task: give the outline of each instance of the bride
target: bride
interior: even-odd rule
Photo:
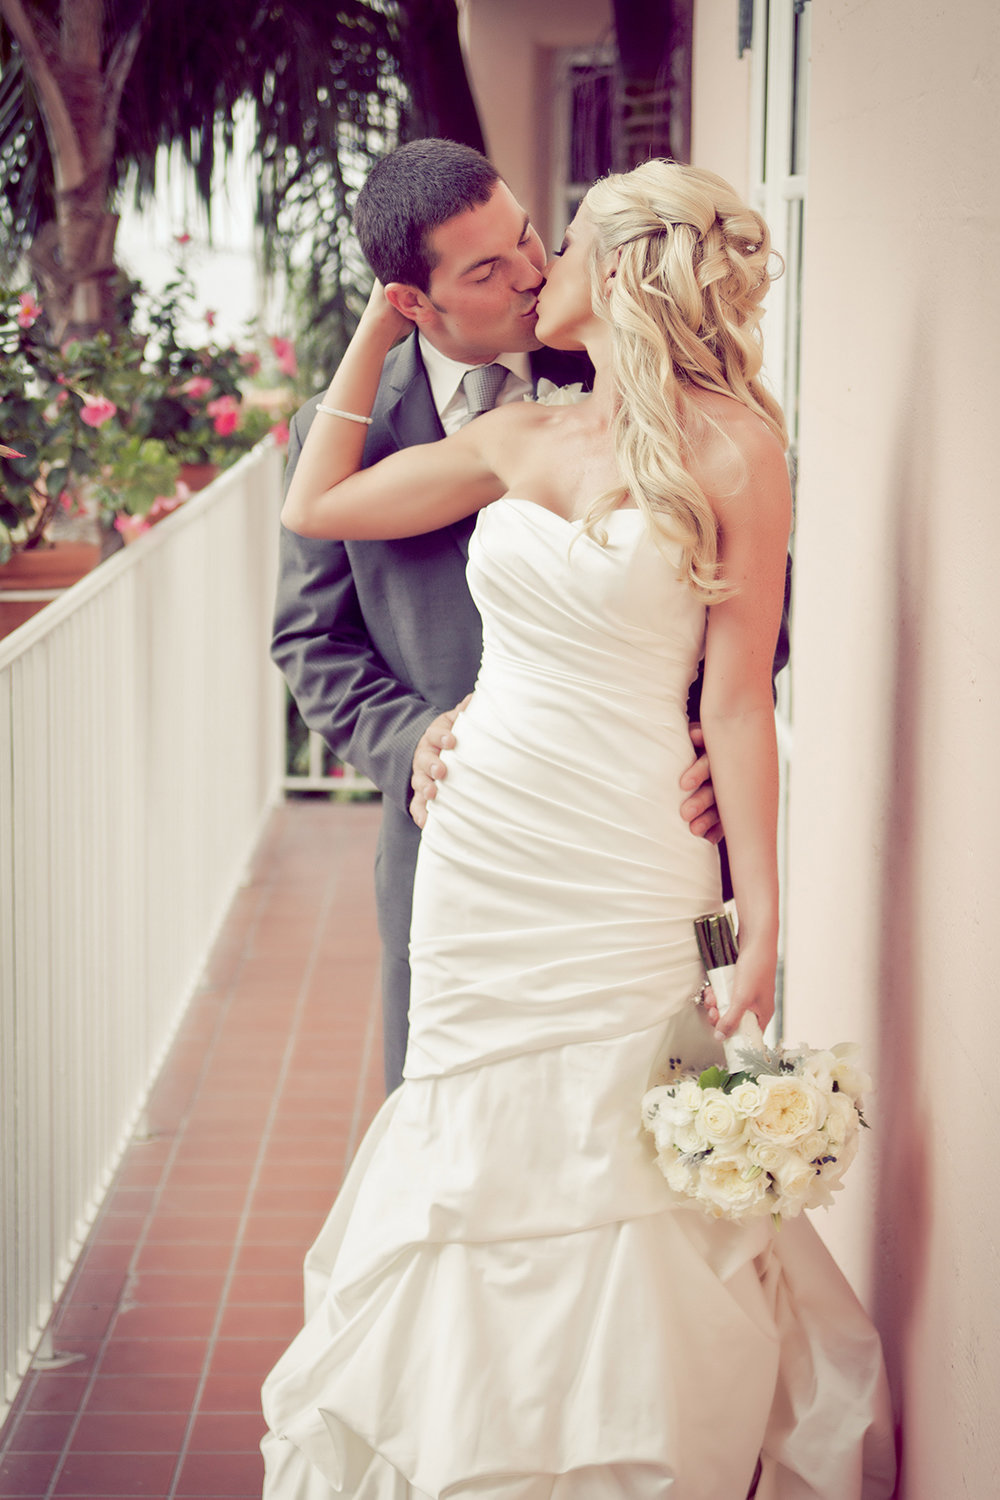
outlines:
[[[469,554],[469,582],[484,619],[483,664],[421,842],[411,927],[411,1030],[403,1083],[377,1115],[307,1264],[309,1321],[265,1382],[267,1495],[273,1500],[452,1500],[880,1500],[892,1492],[893,1460],[884,1372],[876,1333],[808,1221],[711,1221],[670,1192],[640,1127],[639,1099],[665,1068],[709,1065],[747,1010],[765,1026],[772,1016],[777,947],[776,762],[770,673],[782,602],[790,507],[782,414],[761,383],[759,326],[771,252],[766,225],[714,174],[656,160],[592,187],[545,273],[536,334],[557,349],[586,349],[596,370],[593,394],[576,404],[503,405],[441,442],[406,450],[359,472],[366,428],[384,357],[404,328],[377,286],[302,450],[282,518],[302,536],[385,539],[422,533],[480,511]],[[729,853],[742,942],[730,1010],[697,1004],[701,973],[691,921],[721,904],[717,855],[690,836],[670,792],[689,760],[685,696],[703,654],[702,724]]]

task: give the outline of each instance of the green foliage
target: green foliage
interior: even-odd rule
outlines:
[[[73,513],[86,502],[95,505],[108,524],[120,514],[157,519],[171,510],[181,466],[186,463],[230,464],[290,414],[299,400],[290,379],[294,351],[282,341],[271,341],[270,400],[266,406],[247,402],[249,382],[262,368],[258,351],[207,340],[195,348],[180,339],[178,325],[194,292],[189,281],[180,271],[160,296],[149,296],[135,283],[123,284],[121,296],[132,321],[118,340],[105,333],[57,346],[51,338],[44,316],[28,291],[0,295],[0,563],[15,549],[37,545],[58,506]]]
[[[703,1090],[717,1088],[727,1094],[732,1093],[737,1086],[748,1081],[755,1081],[755,1076],[747,1071],[738,1071],[733,1074],[718,1065],[714,1065],[700,1073],[698,1080],[699,1087]]]
[[[365,299],[369,274],[350,232],[352,198],[373,161],[411,134],[441,134],[482,148],[482,139],[459,50],[454,0],[304,0],[246,0],[212,7],[201,0],[108,0],[103,9],[100,61],[105,74],[124,35],[141,23],[141,37],[118,107],[111,181],[113,207],[130,191],[141,204],[153,195],[164,167],[160,147],[178,146],[209,212],[218,159],[232,145],[237,109],[250,100],[254,114],[258,201],[266,267],[287,274],[297,312],[302,362],[309,386],[324,381],[346,345]],[[0,278],[9,282],[42,226],[54,218],[54,171],[34,84],[23,69],[19,51],[0,18]],[[28,17],[54,38],[75,0],[23,0]]]
[[[145,438],[114,423],[104,437],[103,450],[104,464],[94,473],[93,492],[103,512],[146,516],[158,498],[171,496],[176,488],[179,470],[178,461],[165,444],[153,438]]]
[[[399,5],[392,0],[340,0],[332,10],[326,0],[244,0],[236,5],[206,6],[202,0],[116,0],[104,7],[101,64],[107,70],[116,42],[143,17],[141,39],[120,100],[111,183],[114,203],[130,191],[140,204],[153,195],[163,164],[160,147],[177,145],[209,210],[219,157],[231,147],[237,109],[250,100],[254,114],[259,219],[267,268],[286,271],[312,341],[327,348],[314,362],[325,370],[346,343],[359,311],[355,285],[366,274],[350,235],[350,204],[371,163],[400,139],[407,92],[400,76]],[[0,19],[0,272],[9,280],[43,225],[54,217],[53,165],[33,83],[22,69],[19,51]],[[29,19],[56,25],[69,0],[24,0]]]

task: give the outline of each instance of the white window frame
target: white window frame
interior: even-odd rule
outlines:
[[[793,480],[798,461],[801,326],[802,252],[807,185],[806,159],[811,8],[809,0],[755,0],[751,49],[751,124],[750,129],[751,201],[770,226],[773,247],[784,261],[785,273],[770,289],[765,322],[766,377],[784,410],[788,424]],[[788,791],[794,753],[793,712],[790,673],[784,672],[779,680],[776,718],[781,784],[778,842],[782,903],[782,929],[787,888]],[[782,1024],[783,959],[779,966],[777,1024],[779,1035]],[[785,952],[783,935],[779,952]]]
[[[579,203],[591,185],[590,181],[575,181],[570,179],[572,115],[572,92],[569,79],[574,68],[584,68],[609,75],[614,89],[616,74],[616,53],[612,45],[600,45],[592,48],[566,48],[557,50],[555,62],[555,83],[552,112],[553,136],[553,174],[551,200],[552,240],[556,241],[573,217]]]

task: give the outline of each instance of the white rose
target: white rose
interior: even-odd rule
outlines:
[[[690,1123],[673,1128],[672,1135],[673,1144],[684,1154],[695,1154],[705,1151],[709,1144],[698,1127],[696,1120],[692,1119]]]
[[[788,1152],[775,1168],[773,1174],[782,1198],[801,1200],[805,1198],[817,1174],[816,1169],[810,1161],[804,1160],[793,1152]]]
[[[698,1176],[698,1198],[728,1217],[739,1218],[763,1211],[767,1203],[768,1178],[765,1172],[755,1172],[737,1159],[712,1157],[702,1164]]]
[[[682,1127],[691,1123],[698,1110],[698,1100],[691,1101],[689,1094],[682,1094],[678,1089],[670,1089],[668,1099],[664,1101],[661,1110],[661,1117],[673,1126]]]
[[[829,1140],[824,1131],[817,1130],[806,1135],[795,1147],[797,1152],[806,1162],[815,1163],[828,1154],[829,1146]]]
[[[871,1076],[857,1065],[861,1048],[855,1043],[842,1043],[832,1049],[834,1060],[831,1069],[832,1081],[854,1101],[858,1101],[872,1091],[873,1083]]]
[[[698,1115],[697,1124],[708,1143],[716,1147],[731,1147],[742,1139],[746,1128],[744,1117],[738,1113],[730,1099],[719,1089],[703,1090],[702,1104]]]
[[[770,1141],[775,1144],[792,1145],[805,1135],[815,1130],[822,1124],[825,1112],[823,1096],[807,1079],[789,1075],[771,1076],[765,1075],[760,1078],[759,1085],[765,1097],[761,1110],[748,1124],[753,1139]]]
[[[767,1172],[773,1172],[778,1162],[782,1160],[788,1148],[765,1141],[757,1141],[751,1140],[748,1145],[748,1160],[753,1164],[760,1167]]]
[[[838,1092],[831,1095],[828,1102],[827,1115],[824,1126],[826,1135],[832,1146],[839,1147],[857,1132],[857,1114],[856,1109],[850,1098],[844,1093]]]
[[[676,1094],[678,1104],[688,1110],[691,1115],[696,1115],[700,1108],[703,1093],[696,1079],[684,1079],[677,1087]]]
[[[688,1196],[694,1196],[697,1187],[698,1172],[695,1167],[675,1157],[671,1159],[660,1155],[659,1163],[669,1187],[675,1192]]]
[[[747,1081],[736,1086],[728,1096],[738,1114],[746,1118],[753,1118],[762,1107],[764,1102],[764,1096],[755,1082]]]
[[[672,1090],[665,1085],[661,1085],[650,1090],[643,1096],[641,1103],[641,1116],[644,1127],[648,1130],[652,1130],[665,1102],[672,1096]]]

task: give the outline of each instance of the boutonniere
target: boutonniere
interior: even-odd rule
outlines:
[[[534,396],[526,395],[524,400],[533,400],[538,404],[553,406],[568,406],[583,400],[589,394],[581,383],[564,386],[558,386],[548,378],[539,378]]]

